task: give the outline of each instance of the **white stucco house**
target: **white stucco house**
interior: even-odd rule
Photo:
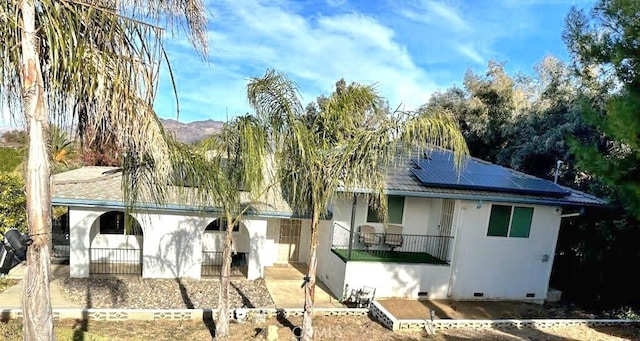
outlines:
[[[318,277],[336,297],[342,297],[347,288],[374,287],[377,297],[398,297],[465,300],[470,299],[541,301],[547,297],[549,280],[561,220],[582,207],[604,205],[603,201],[593,196],[499,166],[469,158],[460,175],[454,171],[449,152],[433,151],[427,157],[409,161],[389,171],[387,175],[387,191],[389,206],[388,225],[384,226],[374,211],[369,208],[366,191],[338,196],[319,230]],[[151,278],[202,277],[215,275],[215,267],[221,263],[221,241],[223,237],[215,208],[204,210],[175,205],[140,205],[126,218],[120,187],[121,176],[115,168],[86,167],[53,176],[53,204],[68,207],[71,277],[85,277],[100,273],[132,273]],[[295,216],[284,199],[276,195],[247,214],[234,233],[237,254],[234,258],[234,267],[249,279],[263,278],[264,268],[278,263],[307,262],[309,239],[309,220],[304,216]],[[135,219],[134,228],[123,228],[122,219]]]

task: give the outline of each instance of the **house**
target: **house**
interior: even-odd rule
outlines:
[[[561,220],[581,207],[603,205],[603,201],[593,196],[499,166],[468,157],[461,174],[455,173],[450,152],[434,150],[422,158],[410,160],[390,170],[386,176],[389,214],[386,226],[368,204],[367,191],[342,192],[332,204],[331,213],[320,223],[317,276],[336,297],[342,297],[352,289],[374,286],[377,297],[402,297],[440,299],[500,299],[541,301],[546,298],[557,238]],[[86,167],[53,176],[53,204],[68,207],[71,277],[85,277],[101,273],[131,273],[150,278],[202,277],[213,276],[219,271],[225,224],[221,224],[215,207],[193,205],[140,203],[127,216],[120,187],[121,175],[116,168]],[[279,263],[306,262],[309,246],[309,218],[296,215],[279,193],[271,193],[259,205],[255,205],[234,229],[234,268],[251,280],[263,277],[265,267]]]
[[[120,169],[113,167],[83,167],[53,176],[53,190],[52,205],[68,207],[67,217],[61,218],[68,226],[58,227],[68,234],[70,277],[88,277],[95,274],[136,274],[146,278],[198,278],[218,275],[222,261],[222,247],[226,232],[226,225],[218,218],[222,213],[215,208],[204,205],[185,205],[175,200],[162,205],[141,201],[128,214],[123,199]],[[268,195],[263,202],[252,205],[250,212],[234,229],[234,243],[233,270],[251,279],[261,278],[265,267],[280,262],[306,262],[308,248],[300,247],[300,240],[308,240],[308,221],[296,218],[287,204],[277,195]],[[54,231],[55,236],[62,231]]]
[[[321,230],[317,275],[335,295],[341,295],[347,286],[353,290],[367,286],[376,288],[376,297],[399,297],[466,300],[474,299],[542,301],[547,297],[549,281],[561,219],[574,215],[581,207],[604,205],[603,201],[593,196],[541,179],[473,158],[467,158],[460,174],[453,168],[452,153],[435,149],[421,158],[407,161],[387,173],[388,223],[386,228],[368,205],[365,191],[358,193],[350,193],[333,204],[333,219]]]

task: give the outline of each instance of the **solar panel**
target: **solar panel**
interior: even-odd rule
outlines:
[[[507,168],[470,158],[465,161],[459,175],[454,166],[452,152],[436,151],[431,151],[426,158],[412,160],[417,167],[411,171],[423,185],[436,187],[481,190],[512,193],[563,197],[569,195],[570,193],[551,181],[519,174]]]

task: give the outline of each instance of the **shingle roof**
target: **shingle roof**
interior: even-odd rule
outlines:
[[[92,166],[80,168],[66,172],[53,175],[53,197],[52,201],[53,205],[80,206],[124,207],[124,195],[122,189],[122,174],[116,167],[101,167]],[[184,190],[178,194],[175,190],[173,194],[169,194],[166,204],[159,205],[150,200],[141,199],[135,207],[162,210],[220,212],[211,200],[177,198],[181,194],[185,194]],[[272,188],[263,196],[259,202],[251,202],[248,214],[256,216],[277,216],[290,217],[294,215],[291,208],[276,188]],[[248,193],[242,193],[241,200],[248,205],[250,201]]]

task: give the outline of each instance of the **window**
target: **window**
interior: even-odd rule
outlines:
[[[401,196],[387,196],[388,208],[388,222],[394,224],[402,224],[405,197]],[[367,218],[367,222],[382,222],[382,220],[375,208],[369,206],[368,211]]]
[[[205,229],[205,231],[226,231],[227,229],[226,219],[222,218],[212,221]],[[233,232],[238,232],[240,227],[238,222],[236,222],[233,227]]]
[[[533,207],[524,207],[500,205],[492,205],[487,234],[487,236],[522,238],[528,238],[530,233],[533,211]]]
[[[125,234],[130,235],[142,235],[142,229],[140,225],[134,218],[129,215],[124,216],[126,215],[122,212],[116,211],[112,211],[104,213],[100,217],[100,234],[117,234],[121,235]]]

